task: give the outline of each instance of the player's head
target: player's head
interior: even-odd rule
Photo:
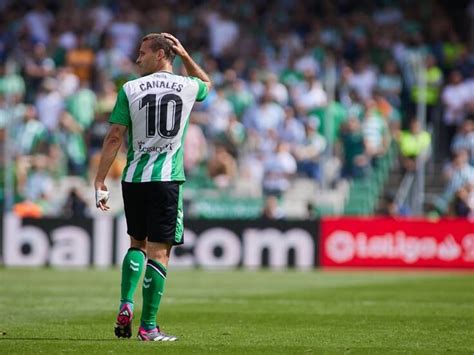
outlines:
[[[175,53],[172,49],[171,43],[161,34],[152,33],[143,37],[139,51],[139,55],[136,61],[141,75],[147,75],[162,69],[165,64],[172,64],[175,57]]]

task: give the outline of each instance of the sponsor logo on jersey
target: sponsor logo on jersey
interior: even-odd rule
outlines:
[[[143,153],[149,153],[156,152],[159,154],[166,152],[172,151],[173,149],[173,144],[171,143],[161,146],[145,146],[145,142],[143,141],[139,141],[138,143],[137,141],[138,148],[138,152]]]

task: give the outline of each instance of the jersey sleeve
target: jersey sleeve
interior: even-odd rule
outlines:
[[[109,120],[110,123],[123,125],[129,127],[131,122],[128,99],[123,88],[123,86],[119,91],[115,105]]]
[[[201,79],[194,77],[192,77],[190,78],[197,82],[198,86],[198,92],[196,97],[196,101],[202,101],[207,97],[208,93],[208,88]]]

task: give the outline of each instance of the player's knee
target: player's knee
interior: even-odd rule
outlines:
[[[145,253],[147,249],[147,241],[145,240],[138,240],[132,237],[130,237],[130,242],[131,240],[130,246],[133,248],[137,248],[143,250]]]
[[[169,245],[158,243],[148,243],[147,248],[147,255],[149,259],[152,259],[159,262],[166,267],[167,267],[169,259],[170,251],[171,247]]]
[[[160,255],[155,258],[152,258],[162,264],[163,266],[168,267],[169,257],[168,257],[165,255]]]
[[[150,256],[149,252],[147,252],[148,258],[156,261],[166,267],[168,266],[169,258],[166,254],[162,253],[152,253]]]

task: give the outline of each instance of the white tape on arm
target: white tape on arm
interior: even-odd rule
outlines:
[[[104,204],[107,203],[107,202],[109,198],[109,193],[111,192],[104,190],[96,190],[96,206],[99,207],[99,202],[101,202],[101,200]]]

